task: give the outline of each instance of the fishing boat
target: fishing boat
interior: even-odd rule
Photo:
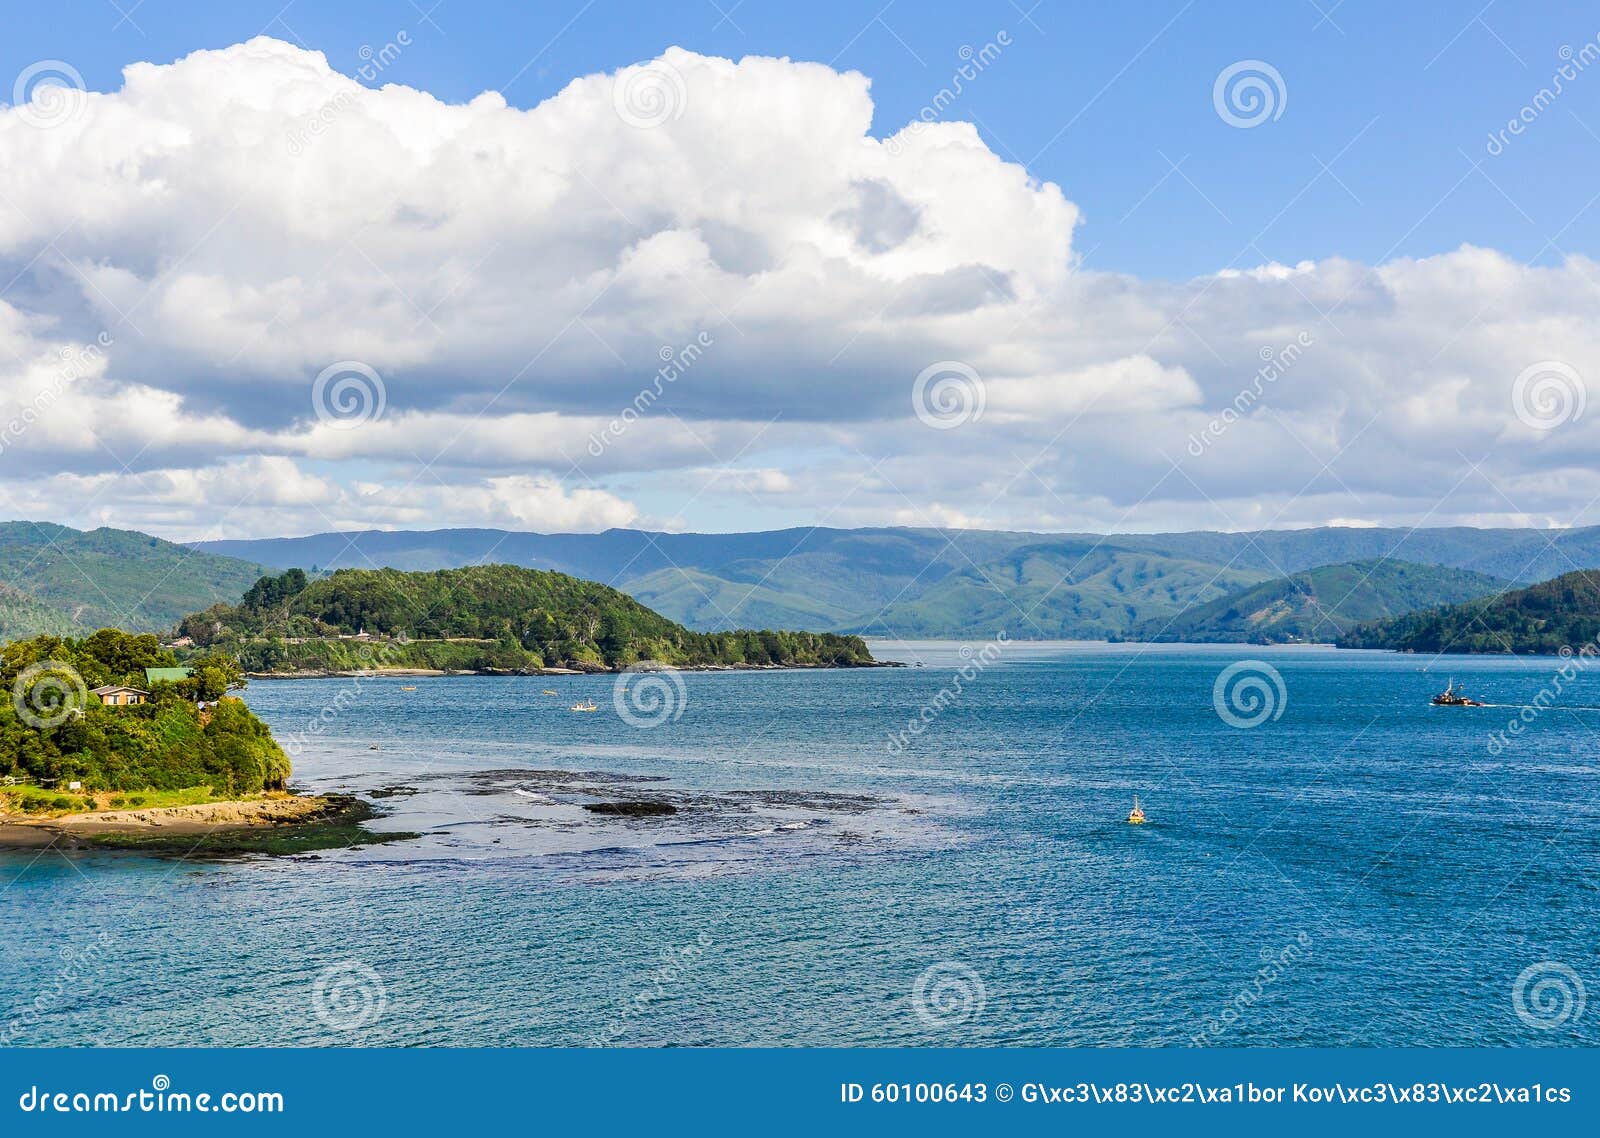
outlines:
[[[1432,706],[1456,706],[1479,707],[1484,706],[1481,702],[1466,697],[1454,683],[1452,678],[1444,692],[1434,696],[1431,700]]]
[[[1133,806],[1127,820],[1129,824],[1140,825],[1145,823],[1146,819],[1138,797],[1136,794]]]
[[[581,701],[571,706],[569,710],[573,712],[594,712],[598,711],[598,705],[591,701]]]

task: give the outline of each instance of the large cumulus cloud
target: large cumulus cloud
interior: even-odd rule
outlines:
[[[1078,212],[1060,189],[995,156],[968,123],[936,123],[878,141],[867,78],[789,59],[712,59],[677,50],[614,74],[583,77],[528,111],[489,93],[457,106],[405,87],[368,88],[330,69],[321,55],[265,38],[162,65],[131,65],[119,91],[86,95],[64,120],[44,126],[25,108],[0,109],[0,347],[0,394],[24,419],[0,441],[0,481],[19,514],[65,490],[93,511],[183,536],[462,521],[559,530],[636,523],[714,525],[718,508],[742,518],[1077,528],[1471,520],[1572,521],[1595,493],[1593,415],[1515,413],[1516,377],[1539,366],[1543,395],[1596,372],[1597,266],[1583,258],[1535,269],[1475,247],[1369,267],[1330,257],[1173,283],[1083,270],[1072,253]],[[380,376],[384,405],[351,425],[312,398],[319,373],[350,360]],[[955,401],[929,412],[930,389]]]

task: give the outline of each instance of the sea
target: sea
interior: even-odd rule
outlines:
[[[571,676],[254,680],[243,695],[294,757],[296,789],[362,795],[381,810],[371,829],[418,836],[296,856],[213,861],[99,853],[0,853],[0,1042],[18,1045],[643,1046],[1593,1046],[1600,1043],[1600,668],[1583,659],[1434,657],[1302,647],[1018,643],[874,642],[874,653],[902,668]],[[1453,678],[1486,707],[1432,707],[1429,700]],[[600,814],[584,807],[641,801],[666,814]],[[1128,823],[1136,795],[1146,822]]]

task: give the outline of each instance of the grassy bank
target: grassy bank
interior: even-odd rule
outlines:
[[[380,833],[365,828],[376,812],[370,804],[349,795],[301,796],[280,792],[241,799],[218,797],[207,786],[134,795],[55,796],[45,789],[9,788],[0,798],[0,849],[112,850],[163,857],[222,858],[252,854],[287,855],[405,840],[419,836],[410,832]],[[70,809],[59,805],[61,798],[73,798]]]
[[[208,785],[174,789],[147,788],[136,791],[64,793],[51,788],[34,785],[0,789],[0,813],[12,813],[44,818],[55,818],[96,811],[174,807],[240,800],[218,792]],[[268,797],[259,794],[242,800],[252,800]]]

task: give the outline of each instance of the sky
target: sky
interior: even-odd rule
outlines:
[[[0,515],[132,528],[180,539],[459,525],[583,532],[621,525],[720,532],[825,523],[1102,531],[1350,525],[1573,525],[1600,522],[1599,417],[1586,386],[1600,371],[1600,16],[1578,4],[1164,3],[837,4],[359,2],[333,5],[72,0],[8,13],[0,75]]]

